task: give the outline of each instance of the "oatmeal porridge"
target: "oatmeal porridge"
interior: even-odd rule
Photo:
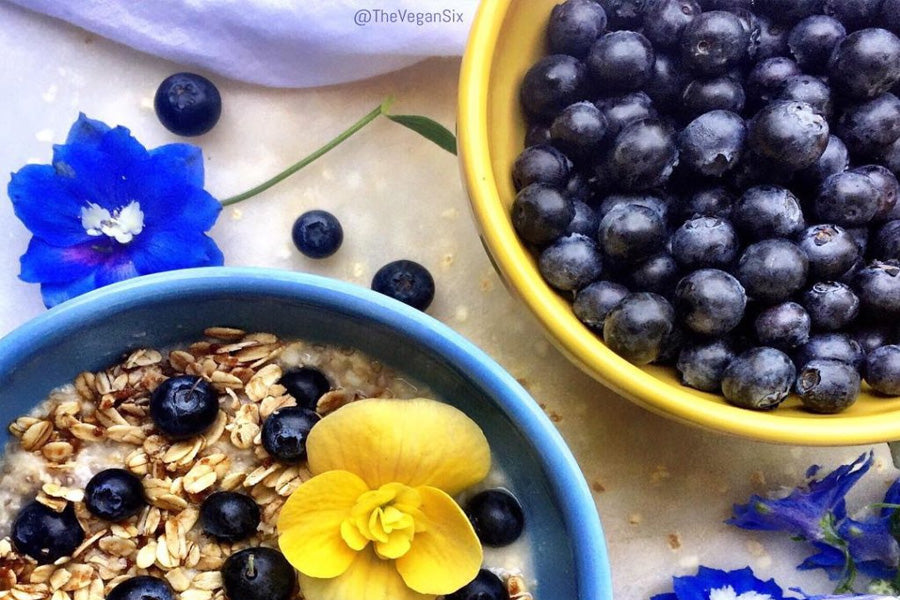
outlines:
[[[0,458],[0,599],[102,600],[115,585],[141,574],[164,578],[182,600],[226,599],[220,569],[227,557],[244,548],[263,546],[277,548],[276,518],[289,495],[312,476],[303,461],[289,463],[273,460],[263,441],[263,426],[270,414],[298,404],[282,382],[283,375],[303,366],[326,375],[328,387],[310,407],[321,417],[361,398],[401,398],[434,397],[427,389],[354,349],[278,339],[274,335],[211,327],[205,340],[166,352],[142,348],[104,371],[81,373],[72,383],[54,390],[43,404],[8,425],[13,438]],[[174,440],[162,434],[150,416],[150,394],[165,381],[186,375],[207,382],[218,399],[218,410],[202,434]],[[75,550],[54,561],[35,561],[13,542],[11,526],[19,513],[34,501],[61,514],[72,511],[84,534]],[[202,501],[216,491],[237,491],[250,496],[260,509],[259,525],[251,537],[230,543],[205,534],[198,523]],[[98,518],[86,507],[85,488],[94,475],[107,469],[124,469],[141,480],[146,503],[136,514],[115,523]],[[529,599],[530,556],[524,537],[503,548],[484,548],[484,566],[502,578],[512,599]],[[506,486],[507,480],[495,467],[477,489]]]

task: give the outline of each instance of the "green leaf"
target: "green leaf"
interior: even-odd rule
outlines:
[[[457,155],[457,149],[456,136],[445,127],[439,123],[427,117],[416,115],[395,115],[387,114],[387,118],[414,131],[454,155]]]

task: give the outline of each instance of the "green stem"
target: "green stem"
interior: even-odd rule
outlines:
[[[228,206],[250,198],[270,188],[316,160],[337,146],[378,117],[387,114],[393,98],[389,97],[378,106],[347,129],[327,143],[315,151],[268,180],[247,191],[220,201],[223,206]]]

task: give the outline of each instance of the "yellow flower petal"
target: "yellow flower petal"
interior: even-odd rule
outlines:
[[[322,419],[311,431],[307,443],[310,470],[315,474],[331,470],[345,470],[359,475],[372,490],[387,483],[399,482],[412,487],[426,485],[440,488],[452,495],[480,481],[490,469],[490,451],[486,438],[477,424],[456,408],[441,402],[425,399],[367,399],[348,404]]]
[[[304,483],[292,493],[280,511],[277,526],[279,533],[279,547],[287,559],[298,571],[314,577],[334,577],[344,572],[350,565],[356,553],[343,539],[341,533],[342,522],[348,518],[357,498],[368,490],[364,481],[354,474],[344,471],[330,471],[316,476]]]
[[[355,560],[344,573],[336,577],[327,579],[310,577],[300,573],[300,587],[306,600],[433,600],[436,596],[432,594],[423,594],[410,589],[398,573],[393,561],[378,559],[370,547],[356,554]]]
[[[424,531],[416,533],[409,551],[395,561],[396,568],[409,587],[421,593],[434,594],[448,594],[462,587],[475,578],[482,563],[483,553],[481,545],[466,515],[455,501],[443,491],[428,486],[418,488],[423,502],[421,509],[425,523]]]

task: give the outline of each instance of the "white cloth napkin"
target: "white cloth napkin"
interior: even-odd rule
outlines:
[[[429,56],[461,55],[479,1],[473,0],[9,0],[16,4],[53,16],[139,50],[242,81],[277,87],[306,87],[334,84],[373,76],[407,66]]]

